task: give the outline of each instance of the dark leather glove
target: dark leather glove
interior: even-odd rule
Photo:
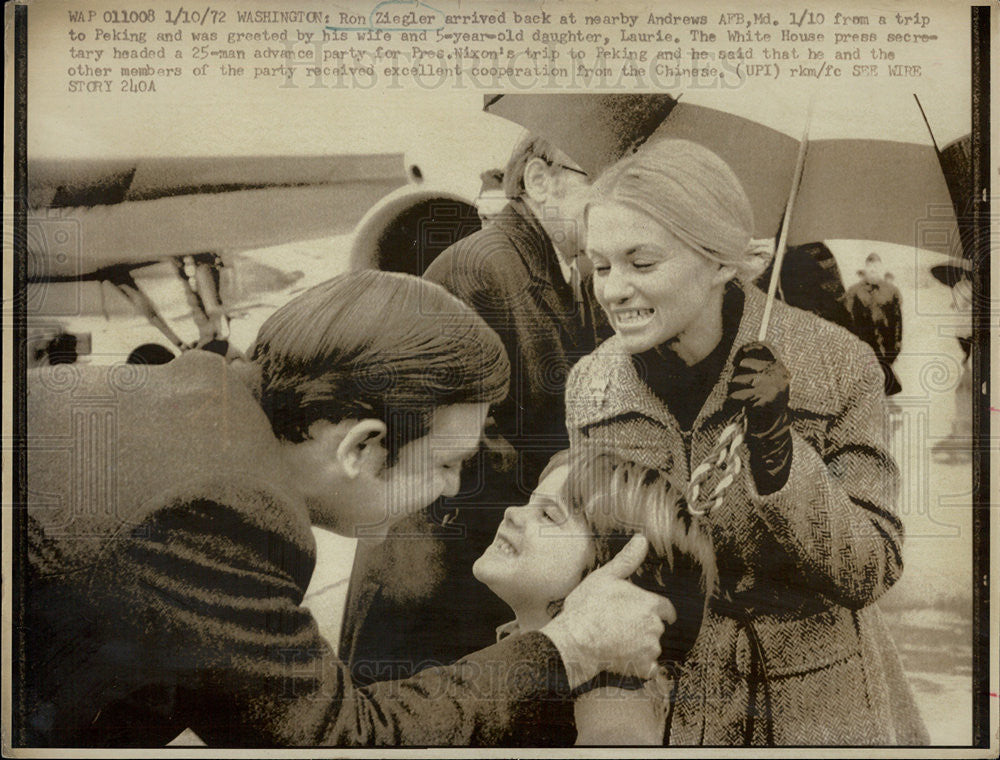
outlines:
[[[731,402],[738,404],[745,410],[747,422],[746,444],[749,452],[750,468],[758,493],[765,496],[781,489],[787,481],[792,461],[791,415],[788,408],[789,392],[789,373],[770,347],[760,342],[751,342],[740,347],[734,357],[733,375],[728,387],[728,397]]]

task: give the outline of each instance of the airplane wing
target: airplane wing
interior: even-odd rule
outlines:
[[[200,158],[196,157],[79,161],[40,159],[29,161],[28,247],[30,279],[40,281],[80,277],[112,266],[138,266],[171,256],[262,247],[348,232],[375,202],[408,181],[402,153],[305,157]]]

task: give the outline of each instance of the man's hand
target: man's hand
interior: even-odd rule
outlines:
[[[613,560],[586,577],[566,598],[562,613],[541,629],[554,643],[562,656],[571,687],[576,687],[604,671],[646,679],[655,674],[660,653],[660,637],[664,630],[664,619],[668,624],[676,621],[676,611],[668,599],[639,588],[627,580],[641,564],[648,550],[648,540],[636,534]]]

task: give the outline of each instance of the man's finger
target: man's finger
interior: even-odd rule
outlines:
[[[669,625],[671,625],[676,622],[677,614],[674,606],[670,600],[665,597],[660,596],[656,610],[657,615]]]
[[[642,534],[635,534],[621,551],[602,568],[607,573],[623,579],[632,575],[645,559],[649,546],[648,541]]]

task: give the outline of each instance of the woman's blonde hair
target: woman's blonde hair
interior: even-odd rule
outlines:
[[[634,153],[623,158],[602,173],[590,190],[591,199],[586,208],[603,203],[617,203],[644,213],[697,252],[721,266],[732,266],[742,280],[749,280],[761,270],[751,241],[754,231],[754,218],[751,204],[739,180],[729,166],[713,152],[693,141],[665,138],[647,142]]]

